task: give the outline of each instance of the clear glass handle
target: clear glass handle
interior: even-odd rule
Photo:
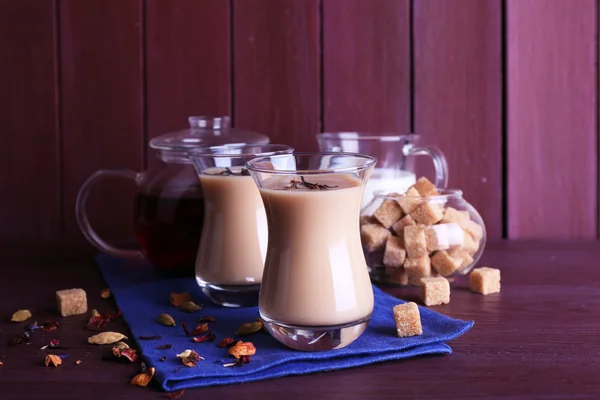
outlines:
[[[121,249],[111,245],[99,237],[95,230],[90,225],[86,210],[87,199],[94,185],[100,181],[106,178],[118,177],[136,180],[139,174],[134,171],[126,169],[114,169],[112,170],[100,170],[91,175],[85,182],[80,189],[76,201],[76,218],[81,231],[88,241],[98,249],[112,256],[123,258],[143,258],[143,254],[137,250],[133,250]]]
[[[431,146],[413,147],[408,145],[404,147],[403,152],[406,156],[412,156],[425,155],[431,157],[435,168],[435,186],[439,188],[446,188],[448,183],[448,170],[447,161],[443,153],[437,147]]]

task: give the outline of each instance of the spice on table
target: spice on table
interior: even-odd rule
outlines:
[[[59,321],[53,322],[48,321],[39,326],[43,329],[43,330],[47,332],[56,330],[60,325]]]
[[[184,303],[192,300],[191,295],[187,292],[185,292],[179,293],[174,292],[170,294],[169,301],[171,305],[175,307],[179,307]]]
[[[190,367],[195,367],[200,360],[204,360],[204,358],[202,357],[197,353],[193,350],[185,350],[185,351],[179,354],[177,354],[177,358],[179,358],[185,366]]]
[[[125,348],[127,349],[122,349],[120,352],[120,356],[128,360],[132,363],[136,361],[137,361],[138,357],[137,352],[136,350],[129,348]]]
[[[30,311],[26,309],[22,309],[15,312],[13,314],[11,318],[11,322],[23,322],[30,318],[31,318],[32,315]]]
[[[197,325],[197,326],[190,334],[190,336],[198,336],[203,334],[209,330],[208,324],[206,323],[201,323]]]
[[[163,313],[164,314],[160,314],[157,318],[157,322],[165,326],[170,326],[168,327],[176,326],[176,324],[174,320],[169,314]]]
[[[158,350],[165,349],[171,349],[172,347],[172,345],[170,344],[162,344],[164,345],[160,345],[156,347],[154,348],[156,349],[160,349]]]
[[[227,338],[222,339],[217,346],[217,347],[222,348],[233,346],[236,342],[235,339],[227,337]]]
[[[235,333],[237,335],[247,335],[255,333],[262,330],[263,329],[263,325],[262,321],[255,321],[248,323],[244,323],[239,327]]]
[[[47,367],[50,365],[57,367],[62,364],[62,359],[60,356],[52,354],[47,354],[45,360],[45,366]]]
[[[117,342],[123,339],[127,339],[127,336],[117,332],[106,331],[108,332],[103,332],[88,338],[88,343],[101,345],[106,344],[112,344]]]
[[[180,390],[174,392],[170,392],[166,394],[166,397],[169,399],[176,399],[180,397],[184,394],[184,389],[180,389]]]
[[[152,379],[155,373],[155,368],[153,367],[148,369],[143,373],[137,375],[131,380],[130,384],[140,386],[145,388]]]
[[[205,335],[201,336],[193,337],[192,340],[196,343],[204,342],[209,341],[214,341],[216,337],[212,332],[208,331]]]
[[[83,362],[80,360],[76,360],[75,363],[77,365],[79,365]]]
[[[202,323],[207,322],[205,323],[215,322],[216,320],[215,318],[208,316],[203,316],[202,318],[197,321],[200,323]]]
[[[163,337],[159,335],[156,335],[152,336],[140,336],[139,335],[138,340],[158,340],[162,338]]]
[[[254,345],[250,342],[238,341],[236,344],[228,349],[228,353],[232,355],[237,359],[244,356],[251,356],[256,353],[256,349]]]
[[[192,301],[186,301],[188,302],[184,302],[181,306],[181,309],[186,312],[191,313],[196,312],[202,309],[202,305],[198,305]]]
[[[109,288],[105,288],[101,290],[101,295],[100,293],[101,298],[106,299],[108,299],[111,295],[110,289]]]
[[[103,329],[110,321],[110,319],[100,315],[93,315],[93,311],[92,313],[92,317],[91,315],[86,326],[87,330],[97,331]]]

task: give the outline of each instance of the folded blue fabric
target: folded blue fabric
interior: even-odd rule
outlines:
[[[223,364],[234,361],[225,349],[216,346],[223,337],[231,337],[242,323],[254,321],[258,315],[258,307],[240,308],[225,308],[214,305],[204,296],[193,278],[171,278],[142,261],[123,260],[101,254],[96,260],[148,365],[156,367],[155,379],[165,391],[170,391],[187,388],[248,382],[291,375],[297,375],[355,367],[388,360],[397,360],[425,354],[451,354],[451,348],[444,343],[468,331],[474,323],[449,318],[424,308],[420,308],[423,331],[423,335],[406,338],[397,338],[392,311],[392,306],[404,302],[374,287],[375,305],[371,321],[365,333],[351,345],[342,349],[323,352],[304,352],[294,351],[282,345],[266,333],[262,332],[238,338],[252,343],[258,348],[256,354],[251,357],[251,362],[240,367],[223,367]],[[210,324],[211,330],[216,336],[215,342],[194,343],[185,333],[180,323],[184,320],[190,329],[194,329],[202,315],[214,317],[217,321]],[[189,292],[197,304],[203,304],[202,310],[191,315],[171,306],[168,299],[171,292]],[[185,367],[175,355],[187,349],[194,350],[206,359],[193,368]],[[177,322],[177,327],[166,327],[155,322],[159,313],[169,313]],[[138,336],[161,336],[160,340],[137,340]],[[160,350],[155,347],[171,343],[172,349]],[[165,361],[159,361],[165,355]]]

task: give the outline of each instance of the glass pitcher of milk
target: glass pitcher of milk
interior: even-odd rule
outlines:
[[[413,134],[388,136],[357,132],[338,132],[334,133],[322,133],[317,135],[317,140],[321,151],[345,152],[366,154],[376,157],[378,161],[372,174],[365,187],[361,205],[362,209],[379,193],[388,193],[392,192],[403,193],[416,181],[413,156],[425,155],[432,158],[435,169],[435,177],[434,184],[439,188],[446,188],[448,180],[448,170],[446,158],[442,152],[436,147],[419,145],[421,135]]]

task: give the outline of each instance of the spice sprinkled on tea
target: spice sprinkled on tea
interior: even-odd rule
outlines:
[[[336,188],[339,186],[335,185],[329,185],[325,184],[313,183],[306,181],[304,177],[300,175],[300,182],[294,179],[290,180],[290,183],[283,188],[287,190],[294,189],[299,189],[320,190],[326,190]]]

